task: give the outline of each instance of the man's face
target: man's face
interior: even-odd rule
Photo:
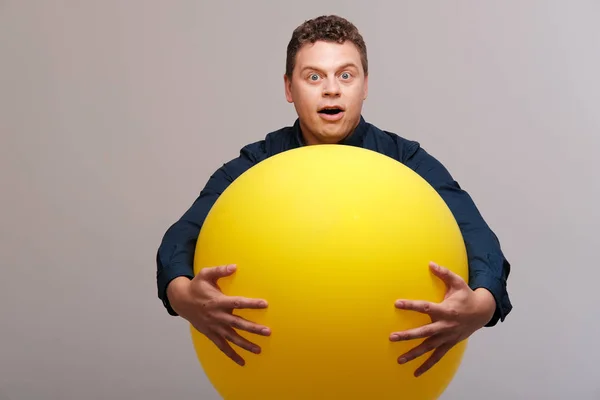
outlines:
[[[362,103],[367,98],[368,88],[368,79],[363,70],[359,51],[352,42],[347,41],[343,44],[320,41],[313,44],[304,45],[297,53],[295,66],[291,80],[284,76],[286,96],[288,102],[293,103],[298,114],[302,131],[307,144],[325,144],[336,143],[350,135],[359,122],[362,110]]]

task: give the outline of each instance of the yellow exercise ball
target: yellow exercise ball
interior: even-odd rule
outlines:
[[[198,238],[194,263],[195,274],[204,267],[237,264],[235,275],[219,280],[220,289],[227,295],[267,299],[268,309],[234,311],[239,315],[271,328],[272,336],[265,337],[242,331],[238,333],[263,347],[258,356],[233,345],[247,362],[242,368],[226,356],[207,338],[192,327],[191,334],[197,356],[209,380],[224,400],[303,400],[396,399],[427,400],[439,398],[453,378],[465,351],[466,341],[459,343],[433,368],[417,379],[412,373],[431,353],[403,365],[397,363],[398,357],[422,341],[389,342],[390,333],[430,323],[429,316],[395,308],[395,300],[401,298],[441,302],[446,290],[444,283],[430,272],[429,261],[435,261],[468,280],[467,254],[461,232],[450,210],[435,190],[415,172],[392,158],[367,149],[343,145],[313,145],[287,151],[268,158],[246,171],[223,192],[208,214]]]

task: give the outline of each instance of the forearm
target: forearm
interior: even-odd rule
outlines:
[[[166,288],[166,294],[170,308],[174,313],[174,315],[180,315],[180,305],[184,302],[190,297],[190,289],[192,280],[187,276],[178,276],[169,282]]]
[[[493,326],[499,321],[503,321],[512,309],[512,307],[507,290],[507,279],[510,269],[510,265],[504,257],[490,256],[488,262],[482,262],[476,258],[470,255],[469,260],[469,285],[474,291],[485,290],[493,296],[496,306],[492,317],[486,326]],[[502,270],[500,278],[494,271]]]
[[[467,252],[469,265],[469,286],[474,290],[485,289],[491,293],[496,303],[496,309],[487,326],[493,326],[499,321],[503,321],[512,308],[507,291],[507,280],[510,273],[510,264],[504,255],[497,237],[485,223],[479,214],[473,211],[469,218],[458,216]]]
[[[165,234],[158,250],[156,259],[157,265],[157,282],[158,296],[167,310],[172,315],[177,315],[170,302],[167,290],[171,282],[180,277],[184,277],[191,280],[194,276],[193,261],[195,246],[200,228],[196,225],[188,221],[180,220],[169,228]]]

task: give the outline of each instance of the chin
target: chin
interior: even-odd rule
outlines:
[[[308,140],[312,144],[335,144],[345,139],[348,134],[346,125],[343,120],[332,123],[324,123],[321,121],[314,121],[315,123],[311,130],[308,126],[306,130],[308,132],[313,131]]]

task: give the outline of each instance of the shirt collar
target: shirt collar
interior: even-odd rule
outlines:
[[[363,140],[367,130],[367,124],[365,120],[361,114],[360,118],[359,123],[353,132],[338,144],[354,146],[358,147],[362,146]],[[293,126],[293,130],[296,142],[298,146],[305,146],[305,142],[301,130],[299,118],[297,118]]]

